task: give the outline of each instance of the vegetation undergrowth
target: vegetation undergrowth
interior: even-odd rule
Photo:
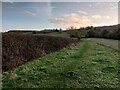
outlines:
[[[102,88],[114,88],[118,87],[118,52],[108,47],[103,46],[91,41],[87,40],[81,40],[79,44],[77,46],[69,48],[64,49],[54,53],[49,54],[41,58],[36,59],[29,62],[12,70],[6,71],[8,72],[3,72],[3,88],[95,88],[93,87]]]

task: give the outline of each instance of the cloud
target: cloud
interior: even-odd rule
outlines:
[[[75,13],[72,13],[64,15],[64,17],[68,18],[69,17],[79,18],[79,14]]]
[[[109,19],[110,19],[110,16],[107,16],[104,18]]]
[[[92,4],[90,4],[89,7],[92,7]]]
[[[52,13],[53,9],[57,8],[51,4],[53,3],[51,2],[40,2],[40,4],[36,4],[34,7],[34,11],[38,13],[36,14],[42,15],[43,14],[44,16],[44,12],[46,16],[51,17],[52,17],[53,14]],[[41,11],[40,9],[41,7]]]
[[[93,25],[96,26],[108,26],[117,24],[118,23],[110,22],[108,23],[100,23]]]
[[[101,2],[97,2],[96,4],[95,2],[95,7],[102,5],[101,4]]]
[[[48,16],[51,17],[52,15],[52,9],[55,7],[52,7],[51,2],[47,2],[47,7],[46,5],[48,12]]]
[[[82,14],[85,14],[86,16],[87,12],[81,10],[77,11]]]
[[[51,23],[57,24],[63,26],[67,28],[68,27],[73,26],[77,28],[83,27],[91,25],[93,25],[93,24],[90,19],[86,16],[80,16],[79,14],[75,13],[69,13],[71,14],[64,15],[63,18],[54,18],[50,19]]]
[[[25,13],[32,16],[36,16],[36,13],[26,10],[25,9]]]
[[[119,7],[117,6],[113,6],[109,8],[112,10],[117,9]]]
[[[3,2],[8,2],[12,4],[13,4],[15,0],[1,0],[1,2],[5,1]]]
[[[116,2],[112,3],[109,3],[110,9],[113,10],[118,8],[118,3],[114,3]]]
[[[92,15],[91,17],[94,19],[100,19],[102,17],[99,15]]]

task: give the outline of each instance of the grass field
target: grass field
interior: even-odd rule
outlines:
[[[96,38],[88,38],[89,40],[94,41],[102,45],[104,45],[112,48],[116,50],[119,50],[119,40],[108,39]]]
[[[102,88],[114,88],[118,87],[118,52],[111,48],[101,45],[89,40],[81,40],[80,43],[77,44],[77,46],[64,49],[54,53],[49,54],[41,58],[36,59],[29,62],[10,71],[4,72],[3,75],[3,88],[91,88],[95,87]]]
[[[51,32],[53,33],[45,34],[37,34],[40,35],[44,35],[53,36],[66,37],[70,37],[68,33],[69,32],[60,32],[62,33],[58,32]]]

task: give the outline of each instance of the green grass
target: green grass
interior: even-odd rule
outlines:
[[[52,32],[52,33],[40,34],[37,35],[44,35],[51,36],[64,37],[70,38],[70,34],[69,36],[68,32]]]
[[[69,37],[69,34],[66,32],[60,32],[62,33],[58,32],[52,32],[54,33],[50,33],[47,35],[56,36],[65,37]]]
[[[91,41],[87,40],[82,40],[77,46],[64,49],[60,51],[53,53],[47,55],[41,58],[37,59],[36,59],[14,69],[3,73],[3,88],[19,88],[17,87],[24,88],[91,88],[95,87],[102,88],[114,88],[118,87],[118,52],[108,47],[103,46]]]

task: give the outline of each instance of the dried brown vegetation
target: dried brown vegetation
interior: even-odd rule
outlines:
[[[32,59],[37,58],[49,53],[56,51],[77,43],[77,40],[75,39],[68,38],[56,37],[48,36],[44,36],[29,34],[19,34],[9,33],[5,33],[3,34],[2,35],[2,39],[3,37],[2,44],[2,67],[3,71],[5,71],[20,65],[23,64],[28,61]]]

